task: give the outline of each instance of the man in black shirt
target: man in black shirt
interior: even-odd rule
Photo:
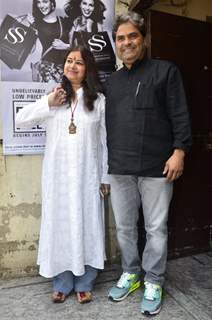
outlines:
[[[112,74],[107,85],[106,114],[110,181],[111,185],[111,198],[116,224],[118,241],[121,251],[123,273],[116,285],[109,290],[109,298],[115,301],[120,301],[140,286],[140,261],[137,246],[137,223],[140,205],[142,203],[146,236],[146,242],[142,259],[142,267],[145,272],[144,284],[145,289],[141,304],[141,312],[145,314],[157,314],[161,308],[162,289],[167,258],[167,228],[168,210],[172,195],[173,181],[180,177],[183,171],[185,153],[189,150],[191,143],[191,136],[189,118],[184,90],[179,70],[172,62],[149,59],[145,56],[145,44],[146,29],[143,18],[135,13],[129,13],[128,15],[118,17],[114,28],[114,36],[117,54],[124,64],[123,68]]]

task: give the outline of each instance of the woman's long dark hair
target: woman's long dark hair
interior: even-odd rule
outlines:
[[[39,24],[39,22],[43,20],[44,16],[39,9],[37,5],[37,0],[33,0],[32,7],[32,14],[35,20],[35,24]],[[52,10],[50,12],[54,11],[56,7],[56,1],[54,0],[50,0],[52,6]]]
[[[81,46],[73,46],[67,53],[65,57],[64,64],[64,66],[67,59],[67,58],[71,52],[79,51],[85,64],[86,69],[86,73],[84,81],[82,83],[82,87],[84,91],[84,103],[88,110],[92,111],[94,108],[94,102],[97,98],[98,96],[98,92],[103,92],[103,88],[99,79],[97,68],[95,62],[93,55],[87,47]],[[65,75],[63,75],[62,84],[63,89],[66,91],[67,95],[67,101],[69,101],[75,98],[75,93],[72,87],[72,85]]]
[[[65,4],[64,8],[66,15],[73,21],[78,17],[82,15],[80,4],[82,0],[70,0]],[[103,23],[104,18],[105,20],[104,14],[104,10],[105,12],[106,8],[104,4],[101,0],[94,0],[94,10],[90,17],[88,18],[90,18],[97,23]]]

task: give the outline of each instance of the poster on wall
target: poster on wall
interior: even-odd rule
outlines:
[[[16,115],[23,106],[36,100],[51,90],[61,81],[63,73],[63,58],[70,45],[84,44],[92,51],[98,67],[101,81],[105,81],[111,72],[115,70],[115,57],[113,43],[111,34],[114,16],[114,0],[19,0],[15,2],[10,0],[0,2],[0,90],[2,98],[0,102],[3,126],[3,151],[5,155],[28,154],[36,154],[43,153],[45,146],[45,129],[41,126],[34,127],[27,131],[16,126]]]

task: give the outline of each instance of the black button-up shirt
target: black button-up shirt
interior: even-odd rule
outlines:
[[[109,173],[114,174],[126,174],[142,176],[162,176],[165,163],[172,153],[174,149],[182,149],[187,152],[191,144],[191,136],[189,118],[184,90],[180,74],[178,69],[174,64],[165,61],[146,59],[136,61],[133,65],[131,69],[124,67],[120,70],[112,74],[107,83],[106,104],[106,116],[107,136],[109,159]]]

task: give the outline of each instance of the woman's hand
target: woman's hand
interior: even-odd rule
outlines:
[[[32,25],[35,21],[34,16],[33,18],[32,14],[27,14],[27,19],[30,25]]]
[[[99,32],[103,32],[104,31],[103,24],[101,23],[97,23],[98,31]]]
[[[86,26],[87,32],[92,32],[94,21],[92,19],[88,18],[86,22]]]
[[[62,106],[65,102],[66,104],[67,95],[65,90],[60,86],[57,86],[48,96],[48,101],[49,107],[57,107]]]
[[[100,189],[100,193],[102,197],[107,196],[105,195],[109,195],[110,191],[110,184],[101,184]]]
[[[54,49],[61,50],[65,50],[69,49],[70,45],[67,43],[66,43],[59,39],[54,39],[53,43],[52,41],[52,46]]]

